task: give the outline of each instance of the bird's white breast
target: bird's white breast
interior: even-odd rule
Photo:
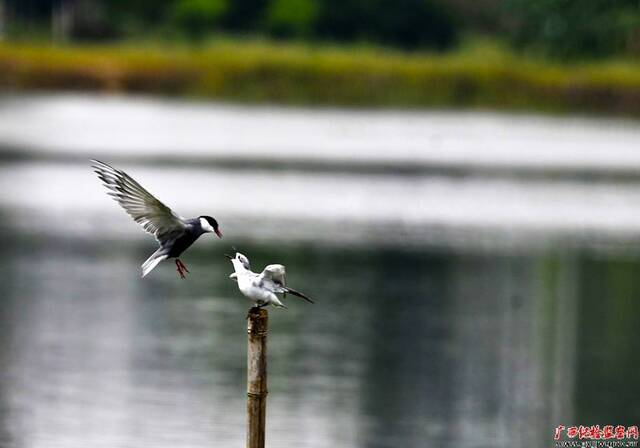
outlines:
[[[272,293],[264,288],[260,287],[256,278],[249,276],[241,276],[238,280],[238,286],[241,292],[248,298],[257,302],[270,302]]]

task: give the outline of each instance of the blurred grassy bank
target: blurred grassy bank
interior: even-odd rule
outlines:
[[[612,61],[584,64],[554,64],[513,54],[493,46],[481,45],[442,55],[414,54],[367,48],[317,48],[300,45],[234,41],[219,41],[199,49],[139,44],[85,46],[55,46],[0,43],[0,89],[84,90],[178,95],[250,102],[272,102],[298,104],[391,107],[453,107],[586,112],[640,116],[640,64],[622,61]]]

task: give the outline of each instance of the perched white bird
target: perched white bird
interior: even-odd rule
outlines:
[[[261,307],[269,305],[286,308],[276,295],[289,293],[293,295],[301,298],[311,303],[315,303],[309,297],[291,288],[286,286],[286,277],[285,266],[278,264],[267,265],[260,274],[251,271],[248,257],[238,252],[233,257],[226,255],[231,261],[234,267],[235,272],[230,275],[231,278],[237,281],[239,290],[248,298],[254,302],[256,307]]]

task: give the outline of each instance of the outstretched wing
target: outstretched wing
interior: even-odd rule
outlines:
[[[314,301],[302,293],[286,286],[286,275],[285,266],[278,264],[273,264],[265,267],[265,268],[259,277],[259,281],[264,282],[270,282],[273,286],[273,292],[282,293],[284,294],[289,293],[295,296],[302,298],[310,303],[314,303]]]
[[[110,191],[108,195],[112,196],[136,222],[142,226],[144,230],[152,234],[160,241],[164,235],[165,236],[184,228],[186,223],[168,207],[152,195],[137,182],[123,171],[116,169],[105,163],[92,159],[94,171]]]

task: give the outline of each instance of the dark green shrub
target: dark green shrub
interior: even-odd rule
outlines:
[[[219,23],[227,8],[227,4],[226,0],[178,0],[173,6],[171,14],[173,19],[183,33],[192,40],[197,41],[202,40],[207,34],[212,32]]]
[[[633,44],[632,39],[640,30],[640,3],[636,0],[509,0],[507,4],[510,12],[516,21],[511,33],[511,38],[517,46],[534,48],[556,57],[568,58],[605,56],[623,53]]]
[[[457,29],[452,17],[442,4],[427,0],[322,0],[317,29],[320,36],[332,39],[345,40],[362,40],[409,48],[430,48],[443,49],[452,45],[457,38]]]
[[[278,37],[309,36],[312,32],[318,10],[318,6],[316,0],[272,0],[267,9],[266,22],[266,28],[269,33]]]
[[[223,28],[228,30],[235,31],[254,32],[259,29],[263,24],[266,9],[270,1],[268,0],[232,0],[228,6],[228,10],[223,19],[222,24]]]

